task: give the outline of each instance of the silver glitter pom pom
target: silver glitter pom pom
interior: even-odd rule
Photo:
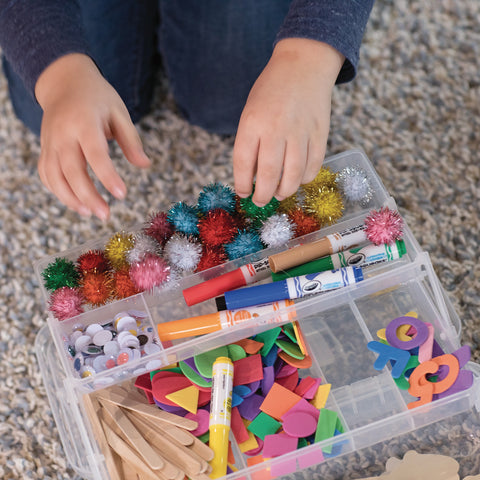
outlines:
[[[359,204],[363,207],[366,207],[369,203],[373,196],[373,191],[367,173],[361,168],[357,166],[347,166],[337,174],[337,183],[340,190],[345,199],[350,203]]]
[[[293,224],[286,214],[275,214],[264,220],[264,221],[260,229],[260,237],[263,243],[269,247],[275,247],[283,245],[291,239],[294,235]]]

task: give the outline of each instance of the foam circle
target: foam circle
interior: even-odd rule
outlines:
[[[308,437],[316,431],[317,424],[317,420],[314,416],[307,412],[301,411],[294,412],[285,414],[282,418],[283,422],[283,429],[288,435],[299,438],[304,437]]]

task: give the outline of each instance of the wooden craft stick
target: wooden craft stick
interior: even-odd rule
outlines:
[[[126,462],[131,464],[136,469],[137,473],[143,475],[148,480],[166,480],[166,478],[158,471],[151,470],[128,444],[111,429],[107,424],[102,422],[106,438],[111,448]]]
[[[128,480],[137,480],[140,478],[137,474],[137,472],[134,466],[127,462],[123,460],[122,461],[123,479]]]
[[[187,432],[193,439],[193,443],[188,448],[197,454],[208,462],[212,460],[214,456],[214,452],[211,448],[196,437],[189,432]]]
[[[98,394],[100,398],[104,399],[130,410],[136,411],[144,415],[145,415],[160,419],[166,422],[191,431],[196,429],[198,426],[198,422],[161,410],[157,406],[144,403],[140,403],[134,399],[120,395],[108,388],[100,391]]]
[[[140,455],[152,470],[158,470],[163,468],[164,464],[163,460],[157,454],[148,443],[134,425],[123,412],[121,408],[109,402],[103,402],[101,398],[102,405],[105,411],[116,424],[130,444]]]
[[[106,437],[99,417],[99,413],[101,406],[96,397],[95,393],[83,394],[83,403],[93,431],[96,440],[101,451],[104,456],[107,469],[111,478],[114,479],[122,479],[122,466],[117,457],[111,450]]]

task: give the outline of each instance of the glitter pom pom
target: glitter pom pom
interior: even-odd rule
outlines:
[[[382,207],[379,211],[372,210],[365,219],[365,232],[368,239],[373,243],[377,245],[384,244],[384,243],[391,244],[396,240],[401,238],[403,234],[403,221],[399,213],[386,207]]]
[[[78,286],[80,275],[76,268],[75,263],[65,258],[61,257],[56,259],[43,270],[42,275],[44,282],[45,288],[51,291],[54,291],[62,287],[69,287],[73,288]]]
[[[83,309],[82,305],[84,300],[79,289],[78,288],[62,287],[52,293],[49,302],[49,309],[58,320],[62,321],[73,317],[82,313]]]
[[[138,262],[142,260],[144,256],[148,253],[159,254],[161,253],[161,246],[154,238],[142,233],[137,233],[134,237],[133,243],[133,247],[128,251],[127,256],[127,260],[130,264]]]
[[[150,217],[149,221],[148,221],[143,230],[144,233],[149,236],[152,237],[163,247],[166,242],[171,236],[174,232],[174,228],[172,224],[168,221],[168,217],[167,213],[163,212],[158,212]]]
[[[198,235],[198,209],[183,202],[177,202],[168,210],[168,220],[174,227],[176,231],[184,233],[188,235]]]
[[[297,209],[290,211],[288,215],[291,220],[294,224],[294,229],[295,237],[299,237],[318,230],[322,227],[321,226],[317,219],[311,215],[306,213],[302,209],[298,208]]]
[[[263,249],[264,247],[258,234],[254,232],[245,230],[237,233],[234,239],[231,243],[225,245],[225,251],[229,259],[232,260],[258,251]]]
[[[104,273],[87,272],[84,276],[81,283],[81,292],[86,302],[92,305],[97,306],[103,305],[109,300],[112,295],[112,283],[111,278]]]
[[[99,250],[91,250],[80,255],[77,259],[77,266],[78,270],[82,273],[93,272],[97,272],[101,273],[106,271],[110,268],[107,260],[103,251]]]
[[[155,287],[161,285],[169,279],[170,267],[164,259],[158,256],[148,253],[145,256],[141,262],[135,264],[130,267],[130,277],[136,288],[140,291],[147,291],[151,290]]]
[[[121,232],[118,232],[110,238],[105,247],[105,255],[110,263],[114,269],[120,269],[128,265],[127,255],[129,251],[134,245],[133,239],[133,235]]]
[[[233,216],[224,210],[220,209],[215,209],[208,212],[198,223],[199,234],[200,238],[204,244],[212,246],[220,246],[231,241],[237,232],[237,223]]]
[[[337,185],[336,184],[337,173],[333,172],[327,167],[322,167],[317,174],[314,180],[302,186],[302,190],[307,192],[316,191],[320,191],[324,189],[328,189],[332,188],[336,189]]]
[[[241,198],[239,202],[241,211],[245,214],[246,218],[250,220],[254,228],[259,228],[264,220],[265,220],[272,215],[277,212],[280,203],[277,199],[273,197],[268,204],[262,207],[255,205],[252,200],[253,192],[249,197],[245,198]]]
[[[215,182],[204,187],[202,192],[199,195],[197,205],[200,212],[205,213],[215,209],[222,209],[229,213],[233,213],[235,209],[235,194],[231,187]]]
[[[202,255],[195,271],[198,272],[208,269],[221,264],[228,260],[227,256],[223,247],[211,247],[207,245],[204,245]]]
[[[304,209],[306,213],[312,214],[320,223],[323,226],[332,224],[339,220],[342,216],[344,207],[341,195],[336,189],[330,188],[324,188],[318,191],[305,191]]]
[[[260,229],[260,237],[263,243],[269,247],[275,247],[283,245],[291,239],[294,235],[293,228],[293,224],[286,214],[274,214],[264,221]]]
[[[292,211],[298,208],[299,208],[299,202],[297,194],[294,194],[290,196],[281,201],[278,208],[278,212],[287,214]]]
[[[351,203],[359,204],[364,207],[368,205],[373,196],[373,190],[366,172],[362,168],[355,166],[347,166],[338,173],[337,178],[337,183],[345,199]]]
[[[193,272],[199,263],[202,252],[202,248],[201,244],[191,237],[176,233],[169,240],[165,245],[164,250],[164,257],[170,265],[182,271],[189,272]]]
[[[120,299],[127,298],[140,292],[135,286],[133,282],[130,277],[129,268],[124,268],[113,273],[113,289],[115,297]]]

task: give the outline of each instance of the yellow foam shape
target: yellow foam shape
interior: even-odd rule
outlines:
[[[298,322],[294,321],[296,322],[292,322],[293,327],[297,342],[298,345],[302,354],[306,355],[308,354],[304,338],[302,333],[298,324]]]
[[[330,390],[331,388],[331,384],[320,384],[315,394],[313,399],[309,402],[313,405],[318,409],[324,408],[329,395]]]
[[[192,385],[183,389],[173,392],[169,394],[165,395],[165,397],[191,413],[196,414],[198,405],[199,391],[196,387]]]
[[[239,444],[238,445],[242,453],[258,448],[258,443],[254,435],[251,431],[247,430],[249,438],[245,441]],[[249,427],[248,426],[251,422],[242,418],[242,420],[245,425],[245,427]]]
[[[377,337],[382,340],[386,341],[386,328],[382,328],[377,331]]]

